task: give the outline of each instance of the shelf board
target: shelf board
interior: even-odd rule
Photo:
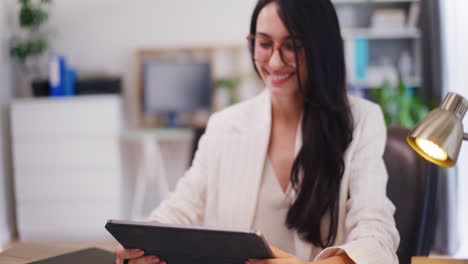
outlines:
[[[420,78],[416,77],[412,77],[412,78],[407,79],[405,84],[408,86],[415,87],[417,87],[415,88],[421,87],[422,83],[422,80]]]
[[[377,4],[396,3],[411,3],[420,2],[420,0],[332,0],[332,3],[335,4]]]
[[[406,86],[417,88],[421,87],[422,83],[421,78],[419,77],[413,76],[411,77],[410,77],[404,81]],[[364,87],[366,89],[373,89],[379,87],[383,84],[384,81],[381,82],[383,83],[375,83],[367,82],[366,80],[366,82],[358,84],[356,83],[351,83],[348,85],[352,85]]]
[[[362,38],[367,39],[405,39],[409,38],[410,39],[416,39],[421,37],[421,34],[419,30],[415,28],[401,29],[384,29],[362,28],[342,28],[342,35],[344,39]]]

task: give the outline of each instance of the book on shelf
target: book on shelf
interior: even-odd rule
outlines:
[[[405,9],[399,8],[382,8],[374,11],[371,17],[371,27],[377,29],[385,29],[383,30],[392,29],[401,29],[405,28],[405,20],[406,14]]]
[[[364,82],[366,78],[367,66],[368,68],[369,60],[369,52],[368,39],[356,38],[354,42],[355,42],[355,76],[357,81],[360,82]]]
[[[367,39],[357,38],[349,39],[344,41],[345,55],[346,65],[347,79],[348,83],[363,83],[366,78],[367,67],[369,66],[369,44]]]
[[[356,81],[355,74],[355,60],[354,43],[354,39],[346,39],[345,38],[344,43],[345,60],[346,66],[347,83],[353,83]]]
[[[413,2],[410,7],[407,20],[407,27],[410,28],[415,28],[418,26],[420,14],[420,3],[418,2]]]
[[[367,39],[359,38],[353,38],[355,39],[345,40],[345,56],[347,72],[348,93],[361,97],[368,98],[369,96],[366,85],[367,73],[369,65],[369,43]]]
[[[344,41],[345,54],[345,58],[347,70],[347,79],[348,83],[362,83],[366,78],[366,74],[369,62],[369,45],[367,39],[359,38],[354,38],[352,39],[348,39]]]

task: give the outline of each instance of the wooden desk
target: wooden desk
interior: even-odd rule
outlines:
[[[117,244],[115,241],[105,241],[103,242],[67,242],[63,243],[59,242],[38,242],[18,243],[5,251],[0,253],[0,264],[25,264],[30,262],[48,258],[91,247],[95,247],[113,252]]]
[[[56,242],[38,242],[18,243],[5,251],[0,253],[0,264],[25,264],[30,262],[48,258],[83,249],[91,247],[95,247],[113,252],[117,243],[114,241],[107,241],[103,242],[81,242],[83,243],[71,242],[62,243]],[[411,264],[468,264],[468,260],[446,258],[424,257],[413,257]]]
[[[468,260],[466,259],[460,259],[446,258],[426,257],[412,257],[412,259],[411,264],[468,264]]]

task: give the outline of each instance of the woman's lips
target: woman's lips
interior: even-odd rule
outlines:
[[[293,73],[277,74],[271,74],[271,72],[268,76],[271,83],[275,85],[280,85],[288,81],[293,77],[294,73],[292,72]]]

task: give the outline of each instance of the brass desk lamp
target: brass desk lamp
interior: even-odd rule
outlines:
[[[457,161],[463,140],[468,140],[468,134],[463,132],[463,118],[468,108],[468,101],[457,93],[448,93],[442,102],[440,106],[432,111],[417,124],[411,131],[407,138],[407,142],[416,152],[429,161],[443,167],[451,167],[455,165]]]

